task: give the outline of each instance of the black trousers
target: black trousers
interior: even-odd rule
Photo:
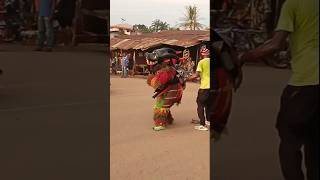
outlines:
[[[315,86],[287,86],[283,92],[281,99],[281,104],[276,126],[280,137],[279,155],[282,172],[286,180],[304,180],[305,178],[302,169],[302,161],[303,157],[302,150],[302,146],[304,149],[304,158],[307,171],[307,180],[319,180],[319,151],[320,153],[319,144],[319,85]]]
[[[200,125],[205,125],[205,122],[206,118],[210,117],[210,113],[212,113],[212,110],[211,110],[214,104],[213,95],[213,93],[208,89],[200,89],[198,90],[197,101],[197,111],[200,122]]]

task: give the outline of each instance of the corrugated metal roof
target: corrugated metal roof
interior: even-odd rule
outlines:
[[[133,30],[133,26],[129,24],[125,23],[121,24],[112,25],[111,28],[115,28],[126,29]]]
[[[189,47],[199,44],[202,42],[211,40],[210,39],[210,32],[208,31],[162,31],[164,32],[154,33],[148,33],[140,35],[122,36],[110,39],[110,45],[111,49],[122,49],[126,50],[133,49],[138,49],[145,50],[162,44],[167,45],[178,46],[186,48]]]

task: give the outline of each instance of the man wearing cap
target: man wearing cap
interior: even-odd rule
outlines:
[[[198,130],[204,131],[208,131],[208,129],[205,125],[206,116],[208,119],[209,115],[209,106],[211,106],[211,101],[209,101],[210,91],[209,93],[210,87],[210,59],[209,57],[210,53],[208,49],[206,48],[202,48],[200,52],[200,53],[203,58],[198,63],[195,75],[191,76],[188,80],[193,80],[200,77],[201,83],[200,81],[200,86],[198,91],[197,100],[197,110],[198,116],[200,120],[200,125],[195,126],[195,129]]]

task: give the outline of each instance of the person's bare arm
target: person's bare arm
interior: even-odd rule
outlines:
[[[186,80],[191,81],[193,81],[201,76],[200,75],[200,74],[197,70],[196,73],[191,76]]]
[[[257,48],[250,51],[242,55],[241,58],[242,63],[246,62],[255,61],[272,54],[281,49],[285,46],[286,40],[289,34],[289,32],[285,31],[277,31],[272,38],[262,45]]]

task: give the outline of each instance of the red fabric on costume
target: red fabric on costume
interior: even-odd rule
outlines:
[[[218,132],[222,132],[222,131],[228,122],[228,118],[230,114],[231,110],[232,102],[232,86],[230,77],[226,70],[221,68],[217,68],[218,83],[219,89],[222,89],[217,94],[215,105],[215,109],[210,118],[211,121],[213,121],[213,129]]]
[[[179,58],[179,62],[183,63],[184,62],[186,61],[186,58]]]
[[[168,69],[169,70],[162,71],[157,73],[156,77],[154,78],[158,78],[157,79],[162,85],[167,83],[170,80],[174,78],[175,74],[175,72]]]
[[[173,64],[176,64],[177,62],[176,58],[175,60],[174,58],[172,61]]]

